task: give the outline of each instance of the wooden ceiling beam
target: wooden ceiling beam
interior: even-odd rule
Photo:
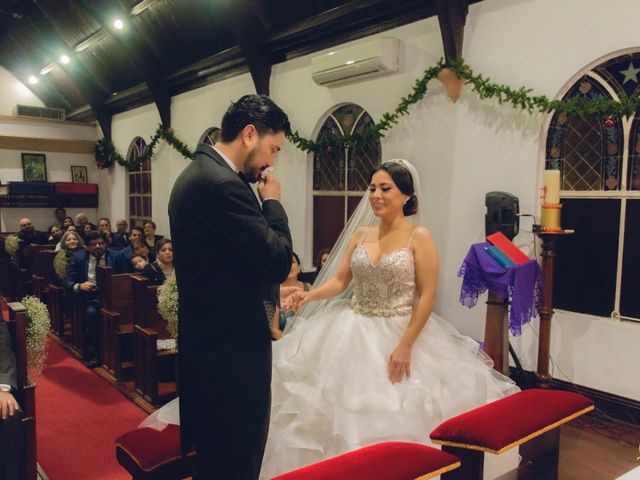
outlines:
[[[443,44],[446,59],[456,59],[462,57],[464,28],[468,11],[468,4],[467,0],[436,0],[436,6]]]
[[[128,59],[131,68],[137,68],[150,92],[164,128],[167,129],[171,127],[171,104],[172,98],[168,89],[161,80],[166,74],[150,48],[146,48],[145,42],[136,28],[129,28],[125,39],[114,33],[113,37],[117,42]],[[104,12],[108,11],[113,14],[114,9],[130,24],[132,20],[127,9],[119,2],[109,2],[110,10],[102,9],[100,2],[79,0],[75,1],[102,26],[103,30],[110,31],[109,19]]]
[[[262,42],[266,38],[267,34],[260,16],[254,9],[249,9],[240,2],[233,0],[223,0],[221,4],[224,14],[243,55],[246,59],[256,92],[260,94],[269,95],[270,89],[270,79],[272,63],[269,57],[269,53],[264,47]],[[254,3],[254,8],[259,4]]]

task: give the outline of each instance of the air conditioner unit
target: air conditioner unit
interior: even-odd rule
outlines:
[[[330,86],[342,83],[352,82],[360,79],[398,71],[399,65],[399,41],[394,38],[384,37],[334,51],[312,58],[311,63],[313,81],[320,85]]]
[[[32,106],[20,105],[16,105],[16,114],[20,116],[26,116],[40,118],[52,119],[61,120],[65,120],[65,109]]]

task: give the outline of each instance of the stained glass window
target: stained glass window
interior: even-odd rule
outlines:
[[[337,148],[329,146],[323,151],[315,154],[313,160],[314,239],[313,250],[315,259],[319,250],[323,248],[331,248],[367,187],[369,174],[381,161],[381,143],[377,141],[372,145],[361,145],[350,148]],[[369,114],[361,107],[355,104],[346,104],[335,109],[325,120],[318,133],[317,140],[332,136],[337,136],[361,133],[368,127],[375,123]]]
[[[130,226],[143,226],[144,222],[152,219],[151,200],[152,196],[151,167],[151,160],[148,158],[142,162],[138,168],[128,173],[129,187],[129,222]],[[128,161],[134,161],[144,156],[147,151],[147,145],[143,138],[137,136],[131,143],[128,151],[127,158]]]
[[[561,170],[561,183],[562,223],[564,228],[575,228],[575,234],[559,240],[554,306],[563,309],[596,315],[640,321],[640,303],[637,299],[637,287],[640,283],[640,258],[635,251],[640,237],[640,193],[640,120],[634,115],[620,118],[596,116],[574,117],[556,113],[552,116],[546,140],[546,168]],[[624,96],[638,96],[640,92],[640,51],[616,56],[582,73],[566,92],[562,99],[580,98],[590,102],[605,98],[616,100]]]

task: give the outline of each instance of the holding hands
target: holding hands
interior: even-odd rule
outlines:
[[[282,303],[282,309],[287,310],[297,311],[301,307],[306,304],[309,300],[309,296],[310,292],[306,292],[301,290],[297,290],[285,298]]]

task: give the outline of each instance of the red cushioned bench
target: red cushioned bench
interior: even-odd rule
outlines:
[[[483,478],[484,455],[486,452],[498,455],[512,448],[519,446],[523,466],[533,470],[528,474],[537,479],[557,479],[560,431],[557,427],[594,409],[593,401],[580,394],[562,391],[533,389],[523,391],[498,400],[456,416],[444,422],[431,432],[430,437],[434,443],[442,445],[442,450],[457,456],[462,462],[461,468],[443,475],[442,480],[474,480]]]
[[[422,444],[401,442],[387,442],[368,446],[276,477],[272,480],[351,480],[369,478],[379,480],[425,480],[460,467],[460,462],[455,456],[437,449]],[[116,439],[116,456],[118,461],[132,476],[133,480],[169,480],[186,478],[192,475],[196,455],[194,451],[184,458],[180,455],[179,426],[169,426],[161,431],[145,428],[131,431]]]
[[[272,480],[349,480],[364,479],[387,480],[426,480],[458,468],[461,464],[455,456],[437,449],[419,443],[397,442],[383,442],[358,449],[296,470],[273,478]]]
[[[182,457],[180,450],[180,426],[170,425],[161,431],[148,428],[137,429],[126,433],[116,439],[116,457],[118,461],[131,475],[133,480],[139,480],[182,479],[193,475],[196,452],[190,452],[186,457]]]

